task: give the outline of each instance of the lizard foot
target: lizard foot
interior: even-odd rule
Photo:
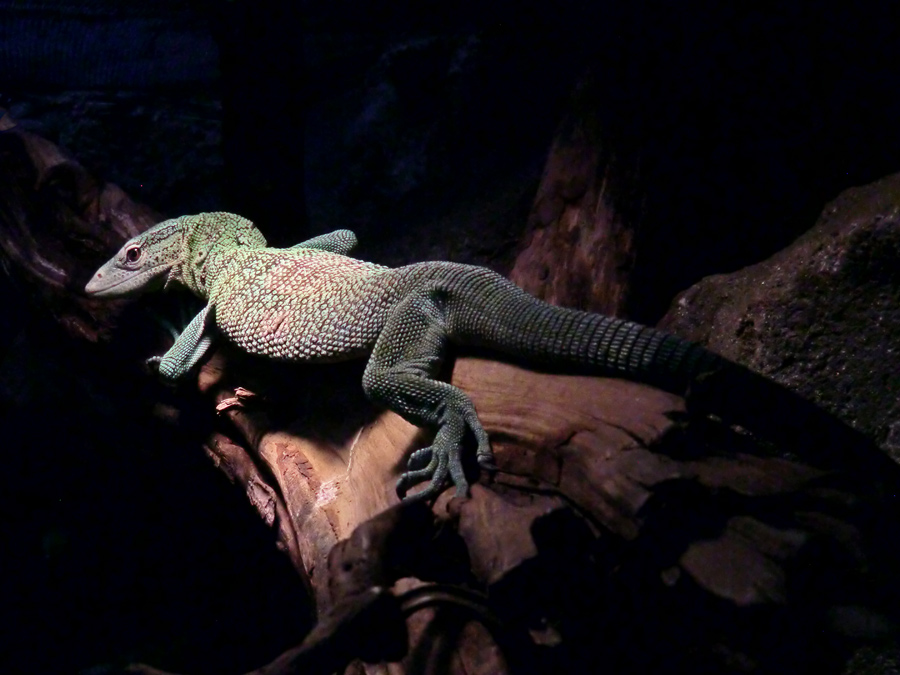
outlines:
[[[145,364],[151,373],[156,376],[159,381],[165,384],[173,384],[176,378],[172,373],[165,359],[165,355],[161,356],[153,356],[145,359]]]
[[[234,391],[235,395],[233,397],[225,398],[216,405],[216,412],[220,415],[228,410],[238,408],[245,408],[247,403],[262,398],[257,394],[242,387],[236,387]]]
[[[417,450],[410,457],[407,465],[408,471],[404,473],[398,481],[396,489],[399,497],[407,501],[432,499],[436,497],[442,492],[449,476],[455,486],[457,497],[467,496],[469,487],[463,467],[461,450],[466,430],[470,430],[476,438],[477,446],[476,456],[479,466],[488,471],[496,471],[488,437],[476,415],[474,409],[464,405],[462,409],[449,414],[446,410],[439,429],[431,446]],[[429,480],[429,485],[424,489],[412,495],[407,495],[409,488]]]
[[[146,358],[144,362],[151,375],[156,377],[158,381],[164,384],[169,385],[173,384],[173,378],[168,377],[163,371],[162,368],[163,356],[151,356],[153,357]]]

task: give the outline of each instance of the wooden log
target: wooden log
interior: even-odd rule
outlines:
[[[798,646],[823,627],[806,616],[814,604],[838,613],[841,595],[822,581],[837,574],[863,583],[886,559],[874,541],[879,528],[897,516],[883,496],[900,484],[896,470],[880,476],[853,474],[852,455],[872,448],[849,448],[846,474],[765,446],[718,423],[688,417],[681,397],[623,380],[543,372],[473,354],[456,359],[450,380],[470,394],[492,441],[500,471],[494,476],[481,475],[466,500],[445,492],[432,507],[436,518],[457,533],[465,548],[470,582],[499,598],[498,611],[514,624],[517,613],[543,616],[542,628],[531,627],[534,647],[550,643],[549,670],[572,658],[584,669],[608,665],[656,670],[668,659],[711,661],[727,673],[735,663],[763,667],[771,649],[811,664],[821,652]],[[326,562],[335,544],[398,501],[392,489],[411,451],[428,444],[429,436],[390,412],[378,412],[356,391],[363,364],[272,371],[272,365],[228,351],[212,358],[201,370],[200,389],[220,403],[234,397],[234,379],[256,377],[266,394],[226,410],[248,451],[237,463],[262,463],[257,475],[268,479],[263,501],[256,481],[245,484],[250,498],[271,523],[273,513],[290,514],[290,524],[278,522],[282,545],[310,581],[322,617],[334,608],[333,575]],[[438,611],[409,619],[410,654],[396,666],[404,673],[422,658],[435,672],[507,672],[502,650],[466,616],[450,629]],[[578,595],[578,583],[590,584],[591,614],[574,628],[562,618],[579,606],[571,597],[560,603],[533,589],[546,586],[565,596]],[[615,640],[598,647],[596,626],[616,622],[657,647],[636,649]],[[267,410],[303,410],[303,417],[275,423]],[[698,606],[705,608],[688,631],[675,628],[679,614],[692,615]],[[771,625],[802,616],[807,619],[777,636]],[[441,671],[431,660],[450,648],[451,670]],[[316,392],[312,408],[297,401],[296,390]],[[214,451],[225,470],[237,476],[234,460]],[[462,631],[470,637],[443,645],[447,632]],[[811,565],[813,582],[802,581],[796,575]],[[880,526],[870,519],[874,510],[886,508]],[[595,585],[620,584],[614,591],[600,592]],[[680,639],[664,640],[659,634],[674,630]],[[402,580],[394,589],[399,594],[410,587]],[[625,597],[636,606],[621,612]],[[597,648],[585,652],[584,639]]]

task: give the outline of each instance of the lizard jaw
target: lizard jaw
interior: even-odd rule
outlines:
[[[155,279],[163,274],[167,268],[164,264],[150,269],[141,271],[127,270],[123,269],[111,261],[98,270],[85,287],[85,292],[89,295],[95,297],[123,297],[136,294],[142,291]]]

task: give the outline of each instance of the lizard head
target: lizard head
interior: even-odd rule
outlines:
[[[97,271],[86,286],[85,291],[90,295],[101,297],[122,297],[135,294],[153,286],[179,262],[184,234],[184,225],[179,218],[162,222],[127,241],[117,253]]]
[[[99,269],[85,288],[87,294],[99,297],[124,297],[148,290],[163,281],[167,285],[172,282],[178,282],[201,294],[206,265],[211,253],[218,247],[250,246],[263,248],[267,242],[251,221],[231,213],[215,212],[180,217],[164,221],[126,242],[116,255]]]

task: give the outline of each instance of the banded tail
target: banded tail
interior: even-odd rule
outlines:
[[[845,469],[865,463],[877,467],[892,464],[871,440],[801,395],[766,377],[682,338],[625,320],[552,306],[529,295],[506,279],[485,270],[459,285],[460,303],[450,298],[451,331],[462,341],[548,364],[589,366],[598,374],[621,377],[653,386],[688,398],[688,406],[698,412],[715,414],[732,424],[736,423],[791,452],[814,458],[816,463]]]
[[[511,355],[551,365],[575,365],[589,368],[599,374],[619,377],[652,385],[677,394],[684,394],[687,388],[700,374],[735,365],[701,346],[668,333],[622,319],[554,306],[533,297],[499,275],[480,270],[456,292],[463,296],[457,304],[450,295],[452,332],[464,342],[486,346]]]

